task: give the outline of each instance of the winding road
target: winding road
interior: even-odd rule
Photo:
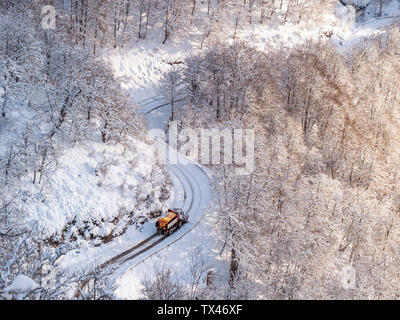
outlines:
[[[112,266],[117,269],[112,275],[109,284],[110,287],[125,273],[165,248],[171,245],[189,233],[195,227],[199,224],[207,212],[211,201],[211,182],[208,175],[200,165],[190,160],[175,150],[165,143],[154,138],[156,143],[164,145],[165,149],[166,166],[169,172],[179,181],[180,187],[183,191],[184,195],[183,199],[175,199],[172,207],[181,207],[189,216],[189,222],[185,224],[179,229],[171,235],[160,235],[156,233],[136,244],[129,249],[115,256],[104,263],[99,267],[104,268]],[[154,108],[154,104],[160,104],[160,98],[147,99],[146,106],[142,106],[141,111],[147,115],[158,107]],[[171,156],[178,160],[177,163],[170,163],[168,160]],[[79,288],[82,289],[88,284],[84,281]],[[79,296],[79,289],[74,296]]]
[[[171,245],[189,233],[195,226],[199,224],[206,213],[211,200],[211,189],[210,180],[207,174],[202,167],[197,164],[192,162],[174,150],[166,149],[173,153],[177,153],[178,159],[178,164],[166,164],[168,169],[177,179],[180,183],[184,191],[184,197],[183,202],[180,206],[189,216],[189,222],[185,224],[173,234],[168,236],[162,236],[155,234],[143,241],[129,250],[122,256],[117,256],[113,263],[119,262],[120,266],[112,277],[110,283],[113,284],[125,273],[165,248]]]

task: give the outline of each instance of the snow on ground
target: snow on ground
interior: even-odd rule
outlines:
[[[31,291],[37,288],[38,286],[35,281],[24,275],[20,274],[21,275],[16,276],[12,283],[7,287],[6,287],[5,291],[14,292],[24,292]]]
[[[253,46],[263,51],[280,48],[291,48],[299,44],[320,39],[330,40],[334,43],[349,48],[361,42],[364,38],[379,34],[383,32],[382,28],[400,20],[400,0],[391,0],[383,9],[382,17],[376,17],[375,11],[371,10],[366,10],[363,20],[356,23],[355,12],[344,6],[340,5],[336,6],[336,11],[325,15],[317,21],[309,21],[298,24],[292,24],[288,23],[284,25],[280,24],[266,23],[262,25],[255,23],[238,32],[238,37]]]
[[[380,34],[384,32],[383,28],[392,24],[400,21],[400,0],[391,0],[383,6],[381,17],[377,16],[379,11],[375,3],[371,2],[364,12],[362,19],[355,24],[353,29],[352,27],[346,32],[337,35],[335,42],[346,47],[351,47],[360,43],[365,38]]]
[[[173,184],[169,199],[164,202],[160,200],[162,186],[169,188],[162,169],[157,165],[152,149],[144,142],[132,139],[129,150],[124,148],[120,145],[106,145],[100,142],[94,142],[77,145],[73,148],[65,150],[64,154],[58,160],[57,169],[44,183],[46,187],[46,198],[43,198],[42,185],[29,183],[25,183],[21,191],[26,195],[25,202],[21,203],[21,209],[29,213],[26,224],[30,225],[34,224],[43,231],[43,237],[62,242],[58,248],[70,250],[57,260],[58,266],[69,271],[78,271],[103,262],[130,247],[138,241],[154,233],[154,221],[129,225],[126,216],[126,212],[133,212],[132,219],[144,217],[150,212],[163,209],[181,201],[183,197],[183,190],[174,175],[170,177]],[[111,232],[122,235],[105,244],[100,238],[108,236]],[[78,228],[86,224],[90,225],[83,236],[79,236]],[[75,222],[62,237],[64,227],[68,225],[73,219]],[[117,223],[112,222],[122,210],[122,220]],[[77,236],[75,240],[71,240],[70,236]],[[146,202],[148,195],[151,200]],[[123,233],[125,226],[127,230]]]
[[[333,14],[329,15],[325,15],[324,19],[320,19],[323,23],[316,23],[312,24],[308,23],[292,24],[288,23],[284,25],[280,24],[266,23],[261,25],[258,23],[254,23],[247,28],[242,30],[238,33],[238,37],[249,44],[263,51],[269,51],[269,50],[283,47],[290,48],[310,40],[318,40],[324,33],[328,33],[332,31],[336,33],[341,34],[351,31],[352,26],[347,24],[342,24],[340,19]]]
[[[156,202],[150,207],[135,207],[138,200],[143,199],[151,192],[157,192],[164,181],[160,174],[158,186],[142,179],[149,174],[154,166],[153,154],[147,144],[136,141],[137,147],[133,161],[136,167],[129,167],[131,161],[129,152],[122,155],[122,151],[116,147],[99,144],[83,147],[78,147],[66,153],[61,160],[63,168],[53,178],[51,183],[54,187],[54,201],[48,200],[48,204],[38,205],[34,219],[42,220],[49,230],[54,231],[71,218],[78,214],[78,219],[83,220],[90,217],[105,218],[113,217],[120,207],[134,208],[137,215],[145,214],[160,208],[161,204]],[[190,42],[178,46],[172,42],[160,48],[160,38],[153,41],[141,41],[134,44],[129,48],[112,50],[102,56],[112,64],[116,77],[121,77],[123,87],[132,93],[135,103],[141,103],[143,99],[153,98],[154,93],[158,91],[162,74],[170,69],[169,61],[181,60],[186,55],[193,51],[193,47]],[[79,249],[69,251],[56,262],[60,267],[74,272],[98,265],[126,250],[154,233],[154,221],[145,222],[139,230],[134,226],[130,226],[124,234],[110,242],[97,247],[88,242],[79,243]],[[184,200],[184,191],[181,182],[174,173],[170,172],[169,176],[172,183],[171,196],[162,208],[181,207]],[[150,128],[156,128],[165,127],[169,112],[168,105],[148,117]],[[95,175],[96,166],[103,163],[102,154],[106,154],[108,163],[112,164],[100,188],[97,185],[99,179]],[[113,226],[103,222],[98,231],[101,234],[107,234]],[[158,96],[158,99],[151,99],[142,103],[150,102],[149,107],[165,102],[164,98]],[[64,192],[73,195],[73,199],[67,198],[57,203],[55,199],[63,199]]]
[[[42,198],[41,185],[26,183],[20,191],[26,194],[26,202],[21,204],[21,209],[29,213],[28,224],[36,223],[49,236],[58,232],[69,222],[76,217],[77,223],[92,219],[105,221],[99,226],[94,226],[90,231],[99,236],[107,236],[115,226],[109,222],[124,208],[128,211],[134,209],[134,215],[141,215],[160,208],[162,204],[156,201],[149,206],[138,205],[151,192],[160,192],[159,188],[164,182],[164,177],[161,171],[152,176],[151,182],[148,178],[155,166],[153,156],[148,145],[139,141],[131,141],[136,147],[135,151],[123,150],[121,146],[114,146],[97,143],[76,146],[67,150],[58,162],[58,169],[46,182],[46,198]],[[171,40],[162,46],[162,33],[145,41],[140,40],[123,49],[110,50],[105,53],[105,57],[113,67],[116,76],[121,77],[123,87],[131,92],[135,102],[141,105],[144,112],[165,102],[160,92],[162,74],[170,70],[171,66],[168,62],[180,61],[199,50],[198,38],[188,35],[178,43]],[[313,24],[260,25],[255,23],[238,31],[237,37],[262,50],[284,46],[289,47],[314,39],[331,36],[334,41],[346,45],[353,45],[362,38],[381,32],[379,29],[393,21],[389,16],[400,14],[400,0],[392,0],[384,8],[381,18],[365,22],[376,14],[376,8],[367,8],[363,22],[353,25],[350,12],[343,10],[339,13],[325,16],[321,23]],[[139,263],[142,258],[126,263],[118,274],[116,293],[120,299],[136,299],[140,297],[140,281],[146,276],[151,277],[152,265],[164,260],[178,272],[183,273],[190,255],[198,248],[209,261],[210,265],[218,270],[223,267],[225,262],[219,259],[220,246],[214,233],[215,218],[211,207],[203,218],[204,208],[210,200],[208,193],[211,189],[206,184],[202,184],[204,199],[197,204],[200,209],[193,211],[192,223],[201,220],[192,230],[193,223],[185,226],[187,230],[191,229],[182,239],[172,243],[143,262]],[[79,241],[79,248],[68,252],[57,261],[58,265],[62,268],[75,271],[81,270],[93,265],[97,265],[113,257],[154,233],[154,223],[150,220],[139,229],[131,225],[123,235],[106,244],[95,246],[99,242]],[[170,169],[170,176],[173,186],[171,192],[172,197],[165,203],[165,207],[180,207],[184,205],[186,188],[176,172]],[[146,115],[150,128],[165,128],[170,108],[166,106]],[[33,288],[35,285],[21,275],[10,290],[25,287]],[[9,117],[22,117],[20,111],[11,110]],[[1,141],[0,146],[0,155],[6,149],[7,141]],[[182,235],[178,232],[169,238],[171,243]],[[0,119],[0,130],[5,127],[4,119]],[[166,245],[162,243],[153,252]],[[197,198],[199,194],[194,192],[193,196]],[[194,176],[192,180],[198,180],[198,176]],[[193,168],[187,172],[195,172]],[[22,116],[29,118],[30,114]]]
[[[145,143],[138,141],[133,141],[137,149],[135,152],[125,151],[122,146],[105,145],[101,143],[92,143],[88,145],[79,145],[66,151],[59,160],[58,170],[45,182],[50,186],[47,197],[41,201],[34,199],[25,203],[23,207],[28,212],[32,221],[36,221],[39,226],[48,235],[55,233],[63,228],[67,222],[76,217],[78,222],[88,219],[102,220],[115,217],[122,208],[129,210],[135,208],[138,200],[145,198],[152,190],[152,183],[145,180],[154,167],[154,162],[150,148]],[[32,194],[37,194],[42,185],[27,184],[28,192]],[[99,235],[110,233],[110,227],[106,224],[97,230]],[[161,170],[156,178],[158,183],[164,182]],[[155,209],[161,203],[155,203],[151,209]],[[138,211],[145,208],[137,208]]]
[[[182,279],[186,275],[188,262],[192,254],[198,249],[203,257],[207,260],[209,268],[214,268],[217,272],[222,270],[224,266],[224,262],[219,259],[219,254],[220,246],[214,233],[215,218],[211,212],[208,212],[199,225],[198,225],[185,236],[173,244],[167,247],[143,262],[130,269],[121,276],[116,283],[117,287],[115,292],[118,299],[141,299],[142,279],[150,279],[154,277],[154,265],[160,265],[165,262],[167,266],[170,266],[177,274],[182,275]]]
[[[151,168],[147,146],[139,144],[135,162],[138,166],[133,169],[129,167],[129,161],[120,156],[122,151],[117,148],[103,145],[79,146],[65,154],[61,160],[62,168],[52,179],[54,190],[53,196],[38,204],[31,217],[45,224],[48,230],[57,230],[69,219],[77,215],[81,219],[92,217],[104,218],[113,217],[120,207],[133,207],[141,194],[151,192],[152,186],[142,180]],[[105,56],[114,68],[116,76],[120,77],[124,88],[130,91],[136,103],[140,104],[144,112],[166,102],[160,92],[162,74],[170,70],[171,66],[168,62],[181,61],[191,54],[199,50],[198,45],[187,39],[178,44],[170,41],[165,45],[160,45],[162,40],[155,38],[151,40],[139,41],[126,48],[108,51]],[[126,264],[117,272],[116,293],[120,299],[136,299],[140,297],[140,282],[146,276],[151,277],[152,265],[163,260],[179,272],[184,272],[189,255],[198,247],[208,259],[210,265],[217,269],[222,267],[223,263],[218,256],[219,245],[213,232],[214,219],[210,209],[203,220],[181,239],[159,251],[159,247],[165,247],[165,242],[153,250],[158,252],[143,262],[139,262],[150,253]],[[355,27],[348,12],[342,11],[340,16],[327,16],[324,24],[312,27],[308,25],[288,25],[283,26],[259,25],[254,24],[240,31],[237,36],[264,51],[281,46],[291,46],[313,39],[317,39],[332,30],[333,38],[350,44],[359,39],[374,33],[384,25],[388,24],[388,19],[378,19]],[[99,264],[127,249],[154,233],[154,226],[151,222],[143,225],[141,232],[132,225],[125,234],[109,243],[96,247],[86,243],[77,250],[70,251],[57,262],[64,268],[78,270],[93,264]],[[176,172],[169,172],[173,183],[173,196],[167,205],[171,207],[183,206],[185,189]],[[165,128],[169,113],[169,106],[165,106],[146,115],[150,128]],[[99,178],[95,176],[95,169],[105,160],[102,156],[118,163],[112,164],[104,179],[102,188],[98,188]],[[97,232],[105,234],[109,231],[106,224]],[[73,199],[62,197],[65,193],[73,195]],[[181,237],[178,231],[171,239]],[[98,206],[100,202],[105,206]]]
[[[124,88],[132,92],[135,102],[139,103],[143,100],[153,97],[157,91],[159,91],[160,82],[162,75],[170,70],[171,66],[168,62],[181,61],[195,51],[195,44],[190,41],[183,41],[179,44],[169,41],[163,46],[160,39],[156,38],[152,40],[142,40],[134,43],[128,48],[110,50],[105,55],[113,68],[116,76],[122,78],[122,84]]]
[[[215,218],[210,208],[199,224],[180,239],[167,246],[162,243],[145,255],[124,264],[114,277],[117,297],[121,299],[137,299],[141,297],[141,280],[154,277],[154,265],[165,263],[173,268],[179,274],[184,274],[191,254],[197,249],[201,250],[202,255],[207,258],[209,265],[217,270],[223,268],[226,263],[219,258],[219,251],[221,247],[214,232]],[[168,71],[170,67],[165,61],[174,61],[181,60],[197,49],[188,41],[183,41],[178,47],[174,44],[160,46],[160,41],[141,41],[128,50],[118,50],[111,53],[109,58],[118,76],[124,77],[124,86],[131,91],[137,103],[141,105],[145,112],[166,101],[160,94],[160,81],[162,73]],[[359,33],[354,35],[355,26],[353,17],[349,16],[352,12],[342,12],[342,16],[334,15],[326,16],[325,23],[313,27],[309,25],[289,25],[274,27],[270,25],[253,25],[239,32],[237,36],[262,50],[284,46],[288,47],[321,37],[331,32],[335,42],[344,41],[351,43],[360,38],[373,34],[382,24],[371,25],[363,29],[363,25],[358,28]],[[166,106],[146,115],[150,128],[165,128],[170,108]],[[170,239],[180,238],[179,232],[185,232],[180,230]],[[194,198],[199,195],[194,191]]]
[[[363,39],[381,34],[385,32],[384,28],[389,26],[395,23],[400,23],[400,15],[397,16],[393,15],[378,18],[374,18],[368,21],[359,23],[358,24],[351,33],[346,34],[342,37],[338,37],[335,42],[345,47],[350,48],[362,42]]]
[[[5,288],[4,292],[6,299],[10,299],[23,300],[26,295],[38,288],[39,288],[39,286],[35,281],[28,277],[22,274],[18,274],[15,278],[10,285]]]
[[[63,269],[67,269],[70,271],[77,271],[99,265],[130,248],[144,239],[155,233],[154,225],[154,221],[149,222],[144,224],[141,230],[136,229],[134,226],[129,227],[125,233],[121,236],[116,238],[111,242],[98,247],[94,247],[89,245],[83,245],[78,249],[70,251],[59,259],[57,263]],[[184,200],[184,191],[180,182],[175,175],[170,173],[169,175],[172,183],[171,197],[166,203],[165,207],[181,207]]]
[[[386,17],[396,15],[400,15],[400,0],[391,0],[383,5],[381,15],[381,17]],[[379,1],[370,1],[368,6],[366,8],[363,15],[363,20],[366,21],[374,18],[378,16],[379,12]]]
[[[136,299],[140,297],[140,282],[146,275],[143,270],[152,270],[152,264],[162,256],[167,255],[166,261],[167,265],[180,265],[182,271],[186,267],[183,262],[194,248],[199,247],[204,249],[202,254],[214,257],[216,252],[215,238],[212,234],[212,225],[209,218],[207,222],[196,225],[203,217],[211,199],[211,191],[207,176],[196,166],[192,164],[180,164],[166,167],[171,172],[171,176],[175,176],[174,184],[179,183],[184,187],[187,198],[193,191],[193,206],[184,201],[179,202],[176,198],[173,207],[183,207],[190,215],[190,222],[184,226],[178,231],[147,252],[124,264],[116,273],[112,281],[116,281],[116,295],[122,299]],[[171,67],[167,62],[176,61],[181,61],[197,50],[195,45],[189,40],[185,41],[178,45],[170,42],[163,46],[158,38],[151,41],[140,41],[128,49],[111,51],[108,58],[115,71],[116,75],[122,78],[124,88],[130,90],[136,102],[141,106],[143,113],[166,102],[160,92],[162,74],[169,71]],[[146,115],[150,129],[157,128],[165,129],[168,119],[170,107],[167,105]],[[154,253],[158,252],[150,258],[136,266],[138,262]],[[212,216],[212,210],[206,213]],[[184,238],[176,240],[184,234]],[[131,242],[132,247],[136,242]]]
[[[140,298],[140,282],[145,276],[150,278],[155,275],[144,271],[154,270],[154,265],[160,265],[164,260],[168,267],[173,267],[178,274],[183,274],[187,266],[188,259],[198,248],[202,256],[208,260],[210,266],[216,267],[218,248],[213,226],[216,222],[213,212],[213,204],[211,200],[211,187],[210,174],[207,169],[196,164],[181,155],[178,155],[178,164],[168,165],[170,169],[181,181],[187,195],[184,200],[186,200],[181,208],[189,215],[189,222],[181,227],[178,231],[168,237],[160,243],[142,255],[123,264],[117,272],[111,282],[116,284],[116,293],[118,298],[125,299],[136,299]],[[171,154],[176,153],[172,149]]]
[[[162,83],[161,82],[163,75],[171,70],[171,64],[168,62],[179,62],[198,51],[198,44],[193,38],[189,38],[179,43],[173,41],[169,41],[164,45],[161,44],[162,41],[158,34],[151,40],[141,40],[133,43],[130,47],[111,50],[104,54],[104,58],[111,64],[116,76],[121,78],[123,88],[131,92],[135,103],[141,105],[143,113],[153,108],[166,103],[166,99],[161,92]],[[149,129],[160,128],[165,128],[167,124],[170,111],[170,107],[168,105],[148,114],[147,117]]]

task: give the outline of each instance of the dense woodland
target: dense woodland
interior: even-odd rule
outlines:
[[[238,43],[229,47],[221,44],[204,55],[188,62],[189,67],[185,76],[191,107],[184,118],[188,126],[233,127],[255,128],[256,134],[256,169],[250,176],[236,176],[233,169],[224,165],[213,169],[219,178],[216,199],[221,217],[219,228],[225,244],[223,252],[231,259],[229,272],[230,288],[226,293],[227,297],[242,298],[244,292],[252,294],[259,289],[265,298],[284,298],[295,299],[314,298],[335,299],[398,298],[398,247],[399,241],[398,152],[399,62],[397,58],[400,40],[398,27],[393,27],[385,36],[373,39],[350,53],[344,53],[328,43],[312,43],[299,47],[288,53],[278,52],[264,54]],[[351,274],[342,274],[342,270],[352,270]],[[341,281],[349,281],[349,287],[343,286]]]
[[[383,35],[370,39],[352,50],[343,50],[328,41],[312,42],[288,50],[284,48],[265,53],[257,50],[240,41],[230,45],[215,39],[211,48],[187,60],[181,70],[175,69],[172,74],[178,73],[184,85],[178,94],[186,94],[188,100],[185,110],[179,119],[186,128],[253,128],[256,133],[256,170],[249,176],[237,176],[233,168],[225,165],[211,167],[217,177],[215,198],[220,216],[218,226],[222,243],[221,254],[231,261],[225,277],[229,283],[225,291],[208,289],[199,296],[210,298],[256,298],[260,295],[268,299],[377,299],[398,298],[399,276],[397,269],[400,225],[399,210],[398,128],[400,99],[398,90],[400,65],[398,59],[400,36],[398,25],[394,25]],[[170,87],[175,76],[167,75],[165,81]]]
[[[111,69],[103,62],[95,57],[92,51],[79,43],[80,38],[71,33],[67,21],[64,27],[61,23],[56,30],[43,30],[41,23],[42,16],[37,2],[25,1],[1,1],[0,20],[0,34],[1,112],[0,133],[2,137],[0,161],[0,262],[1,268],[0,293],[19,272],[30,277],[43,286],[30,294],[33,299],[50,299],[61,298],[66,294],[66,290],[86,277],[98,276],[99,272],[88,271],[89,275],[58,275],[53,277],[56,284],[41,282],[43,278],[51,273],[56,260],[67,248],[49,246],[40,229],[28,228],[23,222],[27,214],[20,210],[22,203],[32,201],[44,201],[50,187],[46,179],[58,170],[58,160],[63,151],[83,141],[101,141],[108,144],[120,143],[130,148],[129,142],[132,137],[142,139],[142,131],[146,126],[144,120],[136,114],[131,98],[120,86]],[[25,187],[30,184],[40,185],[40,194],[33,194]],[[109,298],[109,293],[95,291],[91,297],[104,295]]]
[[[216,286],[209,278],[208,267],[197,252],[192,254],[186,279],[178,279],[169,266],[156,267],[157,281],[144,280],[144,294],[148,299],[210,298],[244,299],[248,298],[283,299],[374,299],[399,298],[400,276],[398,269],[400,232],[399,131],[400,35],[398,25],[388,28],[386,32],[350,49],[340,48],[326,37],[288,49],[284,47],[262,52],[236,37],[237,33],[251,24],[275,23],[279,25],[316,23],[340,1],[322,0],[305,1],[301,0],[134,0],[56,0],[52,1],[0,0],[0,134],[2,138],[0,159],[0,297],[8,299],[2,291],[16,275],[22,272],[42,285],[26,297],[33,299],[63,299],[72,288],[88,279],[96,280],[80,297],[87,299],[113,299],[113,293],[105,284],[108,275],[96,268],[83,275],[54,274],[52,283],[43,283],[53,271],[55,260],[65,252],[48,248],[37,235],[41,230],[28,230],[18,223],[24,216],[17,205],[27,195],[21,194],[21,183],[39,184],[46,194],[46,177],[57,170],[57,160],[64,149],[83,141],[94,140],[129,145],[129,138],[143,139],[144,119],[136,114],[136,107],[110,68],[100,57],[105,50],[127,47],[136,41],[147,41],[151,34],[159,40],[161,46],[169,41],[178,41],[191,32],[198,37],[199,53],[188,58],[164,78],[164,87],[171,89],[179,82],[179,90],[172,95],[185,95],[185,107],[176,110],[170,117],[180,119],[183,128],[250,128],[256,131],[256,163],[254,172],[247,176],[236,176],[231,165],[209,166],[216,177],[214,197],[218,219],[216,232],[221,241],[221,256],[227,259],[226,273],[218,275],[225,286]],[[51,3],[57,8],[57,29],[45,31],[41,26],[41,6]],[[376,1],[378,9],[385,1]],[[358,13],[364,8],[355,4]]]

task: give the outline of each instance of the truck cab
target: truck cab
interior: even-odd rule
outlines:
[[[171,234],[178,229],[185,223],[188,221],[189,216],[185,214],[184,214],[183,210],[176,208],[172,209],[168,209],[166,213],[163,217],[158,219],[156,223],[156,228],[159,234]]]

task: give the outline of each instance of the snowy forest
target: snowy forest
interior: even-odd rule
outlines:
[[[58,300],[63,299],[214,299],[400,299],[400,168],[397,164],[400,154],[400,0],[0,0],[0,299]],[[236,175],[236,164],[199,164],[207,178],[189,167],[165,165],[155,157],[147,131],[157,128],[168,131],[168,121],[178,121],[180,129],[254,129],[254,169],[249,175]],[[190,196],[189,223],[150,250],[116,264],[121,254],[152,235],[155,221],[171,206],[184,206]]]

